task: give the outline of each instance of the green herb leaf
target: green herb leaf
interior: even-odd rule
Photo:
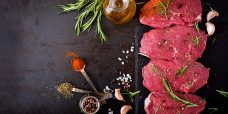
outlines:
[[[192,41],[192,43],[198,47],[201,40],[201,36],[196,36]]]
[[[163,2],[159,1],[159,3],[155,8],[155,9],[158,13],[164,15],[168,20],[168,14],[167,16],[168,10],[168,8],[170,4],[171,0],[166,1],[168,2]]]
[[[77,11],[81,10],[86,4],[90,2],[90,0],[79,0],[75,3],[70,3],[66,5],[58,5],[59,8],[63,10],[63,13],[65,13],[76,10]]]
[[[215,43],[216,39],[216,37],[214,37],[212,41],[212,45]]]
[[[218,108],[208,108],[209,111],[212,111],[208,114],[212,114],[218,110]]]
[[[177,77],[179,75],[181,75],[187,70],[188,66],[183,66],[183,67],[179,69],[176,73]]]
[[[101,20],[103,13],[102,14],[103,8],[102,10],[103,1],[101,0],[79,0],[75,3],[71,3],[66,5],[58,5],[58,6],[63,12],[64,13],[72,11],[77,11],[77,12],[82,10],[82,12],[74,19],[76,19],[75,30],[76,35],[78,35],[78,36],[83,32],[90,29],[93,24],[95,23],[96,25],[97,32],[101,41],[101,42],[105,42],[107,39],[107,38],[102,29],[101,24]],[[87,21],[85,23],[85,20],[89,20]]]
[[[169,83],[166,78],[162,78],[162,82],[165,87],[166,90],[171,98],[173,98],[173,99],[183,103],[184,104],[188,106],[186,107],[193,107],[198,106],[198,105],[186,100],[179,98],[173,91]]]
[[[216,90],[217,92],[225,97],[228,97],[228,92],[220,90]]]
[[[133,98],[137,96],[140,92],[141,91],[132,91],[134,92],[130,91],[126,91],[121,94],[125,95],[123,94],[128,95],[129,99],[131,99],[133,102]]]
[[[199,29],[200,31],[198,24],[198,22],[195,22],[194,25],[195,30],[199,33]]]

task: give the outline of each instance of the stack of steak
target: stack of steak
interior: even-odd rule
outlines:
[[[204,109],[206,102],[198,96],[193,94],[195,92],[200,88],[207,83],[208,78],[209,74],[209,68],[204,67],[204,66],[196,61],[202,54],[206,47],[207,35],[197,27],[197,23],[201,21],[201,15],[202,11],[201,0],[150,0],[145,4],[141,10],[140,18],[140,22],[143,24],[148,25],[154,28],[148,32],[144,33],[141,43],[140,53],[150,58],[151,60],[147,65],[143,67],[142,71],[143,81],[143,85],[151,92],[145,100],[145,111],[149,114],[196,114],[200,113]]]

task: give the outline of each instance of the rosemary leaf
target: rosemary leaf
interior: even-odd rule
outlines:
[[[157,9],[157,12],[165,16],[167,20],[168,18],[167,12],[168,14],[168,8],[170,4],[171,0],[168,0],[168,1],[164,3],[160,1],[159,2],[158,6],[155,7],[158,7],[154,9]]]
[[[181,75],[187,70],[188,66],[183,66],[183,67],[179,69],[176,73],[177,77],[179,75]]]
[[[218,108],[208,108],[209,111],[212,111],[208,114],[212,114],[218,110]]]
[[[165,87],[166,90],[171,98],[173,98],[173,99],[183,103],[184,104],[188,106],[186,107],[193,107],[198,106],[198,105],[186,100],[179,98],[173,91],[168,81],[166,80],[168,79],[162,78],[162,82]]]
[[[201,36],[196,36],[195,39],[192,40],[192,43],[198,47],[201,39]]]
[[[228,97],[228,92],[220,90],[216,90],[217,92],[225,97]]]
[[[76,10],[77,11],[81,10],[86,4],[90,2],[90,0],[79,0],[75,3],[71,3],[64,5],[58,5],[59,8],[63,10],[63,13],[65,13]]]
[[[75,12],[82,11],[75,19],[76,19],[75,30],[76,35],[80,36],[80,33],[90,29],[93,24],[96,24],[97,32],[102,43],[103,42],[107,40],[107,38],[102,29],[101,24],[101,20],[103,13],[102,4],[103,6],[103,1],[101,0],[77,0],[76,3],[72,3],[65,5],[58,5],[58,6],[63,12],[64,13],[72,11],[77,11]],[[89,21],[87,21],[85,23],[85,19]]]
[[[107,38],[103,31],[101,25],[101,23],[102,13],[103,15],[102,10],[100,10],[98,15],[97,22],[97,32],[99,35],[101,41],[104,42],[108,39]]]
[[[212,41],[212,45],[215,43],[216,39],[216,37],[214,37]]]
[[[198,22],[195,22],[194,25],[195,30],[199,33],[199,29],[200,31],[198,24]]]

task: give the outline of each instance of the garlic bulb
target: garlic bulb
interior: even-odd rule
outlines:
[[[133,108],[129,105],[125,105],[121,107],[120,114],[127,114],[128,111],[132,109]]]
[[[219,13],[216,11],[212,9],[209,13],[208,11],[207,18],[207,20],[208,22],[215,17],[219,16]]]
[[[213,35],[215,31],[215,27],[214,24],[213,24],[209,22],[208,22],[204,25],[206,25],[207,33],[208,31],[208,36],[209,36]]]
[[[121,93],[120,89],[115,89],[115,91],[114,95],[117,100],[124,101],[124,99]]]

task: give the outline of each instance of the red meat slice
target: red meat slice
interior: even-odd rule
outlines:
[[[150,61],[147,65],[143,67],[142,72],[143,79],[143,84],[148,90],[153,91],[155,92],[160,91],[164,88],[164,86],[161,80],[165,77],[167,78],[170,84],[174,91],[182,92],[187,93],[193,93],[206,84],[209,76],[209,68],[204,67],[203,65],[197,62],[185,63],[186,62],[176,61],[167,61],[163,60],[159,59],[161,60],[156,60]],[[182,73],[179,72],[182,70]]]
[[[163,59],[170,60],[179,59],[187,61],[196,61],[202,54],[205,49],[206,45],[207,36],[206,35],[203,31],[199,30],[200,31],[196,31],[194,27],[184,26],[178,25],[172,27],[161,29],[154,29],[148,32],[144,33],[141,43],[140,53],[141,53],[153,59]]]
[[[192,103],[196,104],[199,106],[191,107],[186,107],[186,105],[179,101],[173,99],[168,96],[166,92],[162,91],[163,92],[151,92],[149,96],[145,99],[145,102],[144,107],[147,114],[199,114],[205,107],[206,101],[203,101],[199,96],[190,94],[183,94],[175,93],[177,96]]]
[[[162,28],[170,26],[174,24],[184,25],[186,24],[190,26],[191,26],[196,22],[200,22],[201,20],[202,9],[201,4],[201,0],[151,0],[145,4],[141,10],[140,17],[140,22],[143,24],[148,25],[155,28]],[[169,5],[166,4],[170,3],[169,4]],[[165,9],[166,7],[166,11]]]

